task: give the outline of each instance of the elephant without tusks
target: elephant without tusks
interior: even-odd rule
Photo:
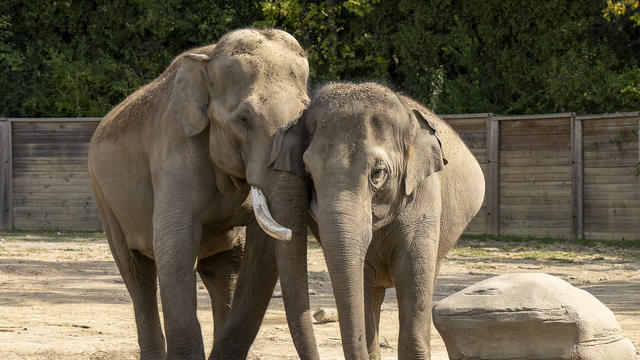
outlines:
[[[215,328],[215,345],[210,358],[223,359],[245,358],[262,320],[280,270],[286,312],[294,343],[302,359],[318,359],[309,310],[306,270],[306,217],[309,201],[303,178],[275,170],[270,165],[279,158],[284,131],[296,122],[310,102],[307,94],[308,64],[305,52],[291,35],[279,30],[242,29],[228,33],[215,44],[195,49],[178,56],[163,74],[128,97],[105,117],[96,130],[89,148],[89,170],[93,191],[113,256],[133,301],[141,359],[205,359],[200,327],[196,315],[196,270],[200,275],[212,299]],[[156,277],[159,281],[165,329],[162,333],[156,297]],[[246,249],[234,294],[244,230],[238,228],[246,225]],[[290,241],[273,241],[268,235]]]
[[[311,212],[318,225],[311,228],[320,240],[330,275],[337,304],[344,355],[346,359],[379,359],[378,329],[380,310],[386,288],[395,287],[398,299],[400,328],[398,351],[398,359],[430,359],[430,341],[432,295],[441,260],[452,247],[480,208],[484,197],[485,181],[479,164],[460,138],[443,120],[415,101],[375,83],[335,83],[322,86],[315,94],[299,125],[294,126],[285,134],[284,147],[286,154],[275,164],[277,168],[302,175],[306,170],[311,176],[315,195],[311,204]]]

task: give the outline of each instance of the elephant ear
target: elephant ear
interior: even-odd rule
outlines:
[[[274,139],[269,162],[276,170],[289,172],[302,177],[307,177],[303,161],[303,154],[307,146],[307,141],[308,135],[304,119],[300,119],[289,127],[278,130]]]
[[[207,119],[206,112],[209,101],[207,82],[206,62],[210,61],[210,57],[203,54],[190,53],[179,59],[178,69],[175,78],[168,110],[169,115],[181,122],[185,137],[191,137],[200,133],[206,128],[209,123]]]
[[[412,109],[409,112],[415,127],[412,132],[413,141],[408,144],[407,155],[408,159],[404,176],[405,192],[407,196],[412,194],[422,180],[431,174],[436,173],[444,169],[447,161],[444,157],[442,145],[441,141],[432,120],[430,116],[425,116],[420,110]]]

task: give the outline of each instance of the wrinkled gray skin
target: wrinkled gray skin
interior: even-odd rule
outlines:
[[[229,359],[245,358],[262,320],[280,270],[286,311],[294,342],[301,358],[318,359],[309,312],[306,271],[306,219],[308,197],[302,178],[270,168],[270,163],[277,158],[284,131],[296,121],[309,103],[307,94],[308,64],[305,53],[291,35],[279,30],[242,29],[227,34],[216,44],[192,50],[177,57],[162,75],[130,96],[108,114],[98,127],[90,144],[89,167],[93,190],[112,253],[133,301],[141,359],[205,359],[200,327],[196,315],[196,270],[211,294],[214,311],[215,346],[210,358]],[[259,228],[252,213],[252,202],[248,197],[250,185],[262,189],[276,221],[293,230],[292,240],[287,242],[274,241]],[[234,295],[234,290],[244,232],[237,228],[246,225],[246,253]],[[156,295],[156,277],[159,281],[165,328],[164,336],[160,323]]]
[[[318,226],[312,228],[320,240],[331,278],[338,309],[344,354],[346,359],[379,359],[378,329],[380,310],[386,288],[395,287],[397,292],[400,328],[398,352],[398,359],[429,359],[432,294],[440,263],[480,208],[484,197],[484,178],[479,164],[460,138],[443,120],[415,101],[377,84],[352,84],[339,83],[327,85],[318,90],[300,125],[292,129],[284,136],[293,160],[302,153],[298,148],[308,145],[303,155],[304,166],[312,178],[315,194],[310,208]],[[282,169],[302,174],[301,165],[291,160]],[[306,141],[299,140],[306,132]]]

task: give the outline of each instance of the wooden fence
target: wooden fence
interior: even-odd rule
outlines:
[[[487,190],[483,207],[467,229],[467,233],[578,238],[640,240],[640,134],[640,113],[629,113],[577,116],[573,113],[515,116],[497,116],[486,114],[443,115],[444,119],[460,134],[480,163],[485,175]],[[89,141],[100,119],[96,118],[56,119],[0,119],[0,225],[0,229],[44,229],[99,230],[100,224],[91,194],[86,162]]]
[[[640,134],[640,112],[578,116],[572,113],[516,116],[494,116],[490,114],[442,115],[462,137],[480,162],[485,174],[486,186],[485,204],[468,229],[468,233],[485,233],[499,235],[537,236],[617,240],[640,240]]]
[[[3,213],[0,223],[0,229],[57,229],[80,230],[99,230],[101,226],[91,191],[87,166],[88,144],[101,118],[64,118],[60,119],[0,119],[0,160],[3,164],[3,170],[0,174],[0,206]]]

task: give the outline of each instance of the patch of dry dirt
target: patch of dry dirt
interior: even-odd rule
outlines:
[[[89,239],[85,241],[38,238],[31,240],[21,238],[0,240],[0,359],[137,359],[137,340],[132,308],[129,297],[104,240]],[[507,243],[491,241],[465,240],[451,254],[443,265],[435,294],[436,301],[478,281],[500,274],[515,272],[544,272],[558,276],[593,294],[614,311],[622,327],[636,347],[640,349],[640,251],[601,246],[595,248],[573,245],[540,245],[536,243]],[[288,331],[282,300],[277,297],[272,300],[262,327],[250,353],[249,359],[297,359]],[[310,287],[317,293],[311,296],[312,307],[335,307],[329,278],[320,249],[311,248],[309,257]],[[389,289],[382,310],[381,335],[383,359],[394,359],[397,350],[398,314],[395,292]],[[324,359],[336,359],[342,356],[338,323],[314,324],[320,352]],[[202,326],[206,349],[211,347],[213,330],[211,308],[206,290],[198,284],[198,315]],[[434,328],[432,342],[434,359],[447,359],[444,345]]]

